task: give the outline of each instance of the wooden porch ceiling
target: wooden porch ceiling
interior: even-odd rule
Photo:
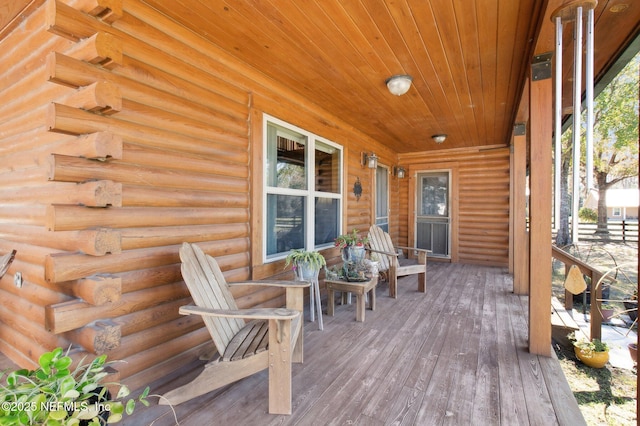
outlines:
[[[390,1],[371,0],[349,1],[338,0],[299,2],[273,0],[240,2],[200,0],[144,0],[173,19],[282,84],[287,86],[399,153],[448,148],[508,145],[522,94],[535,41],[541,27],[551,27],[550,11],[571,0],[468,1],[412,0]],[[600,0],[596,9],[596,68],[600,74],[638,32],[640,20],[640,2],[628,0]],[[410,74],[413,78],[413,86],[406,95],[396,97],[388,92],[384,81],[393,74]],[[432,142],[431,135],[445,132],[449,136],[443,146]],[[571,27],[566,32],[571,43]]]
[[[207,40],[281,84],[291,87],[301,95],[399,153],[446,148],[508,145],[514,122],[522,120],[520,104],[530,61],[540,34],[553,34],[550,13],[562,4],[580,2],[576,0],[523,0],[515,1],[455,0],[403,0],[397,1],[365,0],[353,1],[331,0],[303,2],[281,1],[142,0]],[[640,2],[632,0],[600,0],[596,8],[595,51],[596,77],[601,76],[640,30]],[[21,15],[42,4],[45,0],[0,0],[0,41],[7,30],[19,24]],[[411,74],[414,84],[407,94],[396,98],[387,91],[384,81],[393,74]],[[433,143],[431,135],[444,132],[449,137],[443,146]],[[571,28],[569,24],[564,37],[571,39]],[[570,87],[567,83],[565,98],[570,98]]]

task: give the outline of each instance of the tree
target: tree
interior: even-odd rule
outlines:
[[[602,91],[594,100],[594,176],[599,195],[598,206],[598,223],[596,233],[603,234],[608,233],[607,218],[606,191],[617,183],[630,177],[638,176],[638,124],[639,100],[638,83],[640,57],[638,53],[624,68]]]
[[[571,127],[561,135],[560,176],[560,212],[559,223],[557,224],[556,243],[557,247],[563,247],[572,244],[572,237],[569,225],[569,217],[571,210],[569,191],[569,179],[572,160],[572,130]]]
[[[638,121],[639,103],[638,83],[640,54],[637,54],[624,68],[602,91],[594,100],[594,152],[593,171],[599,194],[598,207],[598,222],[596,234],[608,234],[607,219],[606,191],[620,181],[638,175]],[[556,240],[557,246],[564,246],[572,243],[568,222],[571,207],[568,181],[572,159],[571,134],[572,130],[570,126],[562,135],[560,206],[560,215]],[[586,164],[586,156],[583,151],[581,166]],[[583,147],[586,133],[584,129],[581,133]],[[586,119],[583,115],[582,124],[586,123]]]

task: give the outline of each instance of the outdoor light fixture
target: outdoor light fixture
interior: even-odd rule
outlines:
[[[362,152],[362,155],[361,164],[363,167],[367,167],[371,169],[375,169],[377,167],[377,163],[378,157],[372,152],[369,154]]]
[[[412,81],[412,77],[408,75],[395,75],[388,78],[385,82],[389,91],[394,95],[399,96],[405,94],[409,89],[411,85]]]
[[[432,136],[432,138],[436,143],[440,144],[444,142],[447,136],[446,134],[436,134]]]
[[[397,178],[402,179],[406,178],[405,177],[406,171],[404,167],[399,166],[395,166],[393,170],[394,170],[394,174]]]

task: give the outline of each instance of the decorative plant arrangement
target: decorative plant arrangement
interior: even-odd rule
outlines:
[[[313,282],[317,280],[320,269],[324,266],[326,266],[326,261],[323,255],[316,251],[307,251],[303,249],[294,249],[287,255],[285,263],[285,269],[292,263],[294,272],[299,279]]]
[[[323,255],[316,251],[306,251],[303,249],[295,249],[290,251],[285,261],[285,269],[291,264],[293,264],[294,270],[302,264],[306,264],[310,267],[308,268],[318,271],[324,266],[326,265],[326,261]]]
[[[107,366],[106,355],[99,356],[87,364],[80,363],[73,371],[69,369],[73,362],[71,357],[59,347],[43,354],[39,357],[39,368],[32,371],[25,369],[0,373],[0,425],[58,425],[73,426],[83,424],[94,426],[119,422],[125,413],[129,415],[133,413],[136,403],[135,399],[123,400],[130,392],[126,386],[120,386],[117,396],[113,400],[106,387],[112,383],[100,383],[109,374],[104,370]],[[148,386],[138,398],[139,402],[146,406],[150,405],[147,399],[149,391]]]
[[[609,361],[609,348],[607,344],[598,339],[594,339],[591,341],[576,338],[574,332],[568,335],[569,340],[573,343],[575,353],[578,359],[588,366],[594,368],[602,368]]]
[[[355,264],[360,268],[365,256],[365,246],[368,242],[368,238],[359,236],[357,229],[353,229],[351,233],[338,236],[335,240],[335,246],[341,248],[341,254],[346,268],[351,264]]]
[[[361,237],[358,233],[358,229],[353,229],[352,233],[340,235],[334,240],[335,246],[342,249],[348,246],[364,247],[364,245],[368,243],[368,237]]]

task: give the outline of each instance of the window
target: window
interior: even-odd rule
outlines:
[[[312,250],[332,246],[334,238],[339,234],[342,207],[341,180],[342,148],[337,145],[318,136],[271,117],[266,117],[264,129],[266,161],[265,167],[264,236],[266,261],[283,258],[292,249],[302,248]]]
[[[613,217],[620,217],[622,216],[622,212],[620,207],[613,207],[612,209],[612,213]]]

